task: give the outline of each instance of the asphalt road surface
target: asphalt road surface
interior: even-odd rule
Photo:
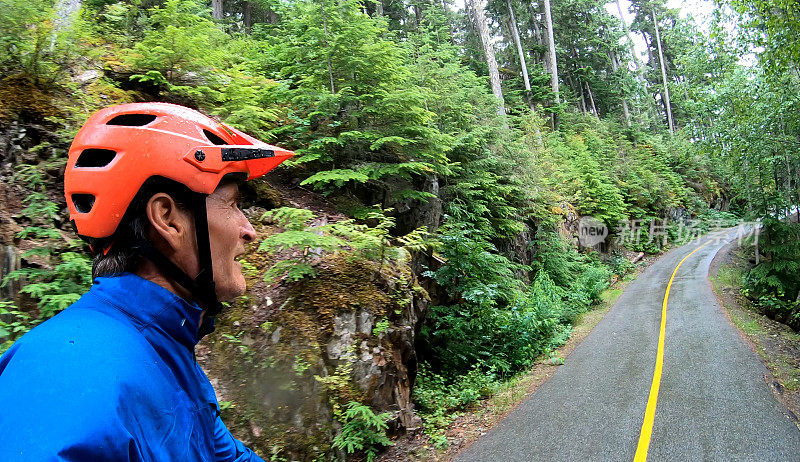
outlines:
[[[725,231],[672,250],[652,265],[630,284],[601,322],[571,354],[555,374],[503,421],[459,455],[456,461],[632,461],[636,453],[655,370],[664,296],[670,278],[679,262],[702,244],[711,241],[684,260],[675,274],[668,300],[663,353],[663,367],[649,446],[645,453],[650,461],[800,461],[800,430],[785,414],[785,408],[773,396],[763,377],[766,370],[759,358],[744,342],[722,313],[707,280],[708,268],[718,250],[735,237],[735,232]]]

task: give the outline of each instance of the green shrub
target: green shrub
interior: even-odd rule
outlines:
[[[306,277],[315,277],[317,272],[314,266],[315,260],[327,253],[341,252],[350,257],[378,263],[378,271],[381,271],[387,262],[399,262],[407,256],[409,251],[420,251],[433,244],[425,229],[418,229],[399,237],[393,237],[390,232],[395,225],[394,218],[384,213],[393,211],[374,208],[367,209],[362,218],[376,223],[372,226],[349,219],[315,226],[311,226],[315,214],[310,210],[287,207],[282,207],[262,214],[261,220],[267,219],[285,230],[271,235],[261,242],[258,250],[271,255],[281,252],[288,253],[265,272],[264,277],[265,281],[274,281],[283,276],[292,281],[297,281]]]
[[[800,224],[781,221],[770,217],[762,221],[763,226],[759,240],[759,246],[764,255],[763,260],[746,274],[743,280],[743,291],[746,296],[750,297],[763,312],[770,317],[786,324],[800,332]]]
[[[24,282],[21,292],[27,295],[37,303],[38,314],[35,316],[5,307],[6,315],[12,317],[13,330],[7,341],[14,340],[15,333],[23,333],[31,327],[53,316],[79,299],[91,287],[91,260],[82,250],[82,244],[75,240],[65,241],[61,234],[54,226],[54,220],[59,218],[59,206],[47,198],[45,180],[42,167],[31,165],[20,165],[15,173],[15,180],[25,186],[30,193],[25,200],[26,208],[21,211],[21,215],[29,221],[29,225],[19,233],[17,237],[32,240],[36,246],[22,255],[28,257],[36,256],[50,264],[39,267],[23,268],[13,271],[2,280],[2,286],[12,281]]]
[[[348,403],[346,411],[339,417],[343,424],[342,431],[333,439],[333,447],[344,450],[349,454],[362,450],[366,455],[369,462],[373,461],[381,448],[393,444],[385,434],[388,427],[387,421],[391,418],[391,414],[387,413],[375,414],[370,407],[357,402],[353,401]]]
[[[636,265],[629,260],[626,256],[617,251],[613,251],[608,261],[609,268],[612,273],[620,277],[624,276],[635,271]]]
[[[30,322],[30,314],[19,311],[13,302],[7,301],[0,301],[0,355],[6,350],[21,336],[28,332],[31,328],[33,323]]]

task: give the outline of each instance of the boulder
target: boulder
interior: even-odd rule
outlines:
[[[394,416],[390,427],[395,431],[417,428],[419,424],[411,399],[411,389],[416,373],[415,337],[429,302],[427,294],[417,283],[407,264],[379,263],[343,255],[328,255],[319,260],[317,277],[271,286],[260,282],[219,319],[218,330],[198,347],[198,359],[215,384],[219,399],[225,406],[223,417],[235,435],[250,444],[266,458],[277,456],[295,460],[315,460],[323,454],[332,457],[331,441],[342,426],[336,417],[351,400],[370,405],[376,413],[389,412]]]

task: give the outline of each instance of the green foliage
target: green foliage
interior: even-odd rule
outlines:
[[[284,20],[269,27],[260,27],[254,35],[262,40],[252,55],[252,62],[266,77],[288,84],[281,89],[283,98],[293,104],[292,122],[279,129],[281,136],[291,137],[297,145],[298,158],[292,162],[310,170],[311,175],[303,182],[328,194],[365,184],[383,191],[417,190],[416,183],[421,176],[440,170],[446,161],[446,138],[430,123],[433,115],[425,108],[427,92],[413,83],[414,70],[406,61],[402,48],[388,37],[385,21],[366,16],[362,3],[352,0],[331,3],[303,1],[286,2],[280,5],[278,12]]]
[[[2,300],[0,303],[0,343],[0,354],[7,350],[18,338],[28,332],[32,328],[31,316],[27,313],[18,310],[13,302]]]
[[[452,381],[432,371],[429,365],[423,364],[418,375],[415,390],[415,401],[426,414],[432,414],[450,412],[454,410],[463,410],[480,399],[487,397],[496,390],[498,383],[498,375],[492,370],[486,371],[476,365],[465,374]]]
[[[770,217],[763,221],[763,227],[758,244],[765,258],[744,276],[743,292],[749,297],[769,316],[792,327],[796,330],[800,330],[800,226],[796,223],[788,223]]]
[[[162,85],[184,82],[191,72],[206,72],[210,67],[223,63],[224,47],[227,37],[208,17],[204,17],[205,7],[196,2],[184,0],[168,0],[148,10],[147,26],[140,40],[137,40],[132,49],[125,50],[124,58],[134,69],[146,71],[142,74],[133,74],[130,79]]]
[[[387,420],[391,419],[391,414],[387,413],[375,414],[370,407],[351,400],[341,418],[343,424],[342,431],[333,439],[333,447],[344,450],[349,454],[362,450],[366,455],[369,462],[373,461],[381,448],[393,444],[385,434],[388,427]]]
[[[70,66],[79,61],[81,52],[80,43],[88,39],[87,32],[91,28],[75,13],[69,18],[57,18],[52,0],[23,1],[19,0],[1,0],[0,5],[0,75],[7,76],[22,74],[29,78],[36,84],[45,87],[62,84]]]
[[[21,291],[37,302],[38,314],[37,318],[27,317],[22,318],[17,313],[16,318],[36,324],[51,317],[75,302],[91,285],[91,260],[85,254],[78,250],[81,246],[76,240],[65,241],[60,233],[52,227],[53,221],[59,217],[57,204],[49,200],[46,191],[47,185],[40,166],[22,165],[16,171],[15,181],[25,184],[30,193],[25,200],[26,208],[20,213],[32,224],[20,232],[17,237],[34,240],[36,246],[22,255],[30,258],[34,256],[48,262],[48,265],[20,269],[13,271],[3,279],[2,284],[6,286],[10,281],[25,282]]]
[[[568,180],[574,186],[574,202],[582,215],[592,216],[605,222],[608,226],[613,227],[620,221],[626,219],[622,194],[617,186],[609,181],[609,175],[602,170],[596,156],[601,153],[590,152],[586,142],[579,136],[568,137],[565,148],[569,148],[569,153],[564,153],[572,168],[571,176]]]
[[[447,441],[444,432],[458,415],[459,411],[468,409],[470,405],[493,394],[498,388],[500,380],[494,370],[486,370],[476,365],[465,374],[459,376],[454,379],[450,379],[434,372],[429,364],[423,363],[418,373],[413,392],[413,398],[419,409],[423,420],[423,427],[425,432],[437,448],[446,447]]]
[[[373,329],[372,334],[377,337],[387,332],[391,324],[387,318],[384,318],[378,321]]]
[[[26,283],[20,292],[27,294],[36,301],[39,309],[39,320],[46,320],[75,302],[91,287],[91,261],[84,253],[64,252],[55,256],[58,262],[52,269],[34,268],[24,268],[13,272],[4,278],[4,284],[10,281],[19,281],[24,278]]]
[[[314,258],[318,258],[322,252],[335,250],[344,246],[344,242],[337,237],[324,234],[330,226],[311,228],[310,223],[313,218],[313,214],[310,210],[282,207],[265,213],[260,219],[273,219],[279,227],[283,227],[285,231],[269,236],[259,246],[259,250],[268,254],[273,254],[280,252],[292,251],[292,255],[300,254],[298,258],[286,258],[279,261],[264,274],[264,280],[273,281],[285,274],[290,281],[297,281],[305,277],[312,277],[317,274],[312,265]]]
[[[273,281],[283,275],[292,282],[307,277],[314,277],[317,273],[313,265],[323,254],[342,252],[348,256],[379,264],[378,271],[382,270],[385,261],[397,262],[405,258],[409,251],[421,251],[431,246],[432,242],[424,229],[418,229],[398,238],[394,238],[389,232],[395,225],[394,218],[386,215],[391,209],[382,210],[374,208],[364,209],[358,216],[368,222],[374,222],[373,226],[353,220],[345,220],[312,226],[313,211],[288,207],[282,207],[265,213],[261,219],[270,219],[285,230],[267,237],[259,246],[259,250],[269,254],[288,253],[291,257],[282,259],[274,264],[264,275],[264,280]]]
[[[612,253],[610,257],[608,262],[610,271],[617,276],[622,277],[626,275],[635,271],[636,267],[631,261],[622,254],[617,251]]]
[[[453,306],[433,306],[429,315],[429,325],[423,326],[422,335],[435,349],[448,353],[440,355],[444,369],[451,372],[466,371],[474,364],[481,363],[491,364],[505,347],[501,338],[497,337],[498,329],[503,322],[498,309],[513,300],[520,284],[514,277],[514,265],[507,259],[492,252],[493,246],[472,230],[459,226],[449,226],[440,237],[442,257],[445,262],[441,268],[429,274],[458,301]]]
[[[370,179],[366,174],[349,169],[336,169],[318,172],[305,180],[300,184],[307,185],[311,185],[321,190],[333,191],[330,187],[340,188],[350,181],[357,183],[365,183]]]

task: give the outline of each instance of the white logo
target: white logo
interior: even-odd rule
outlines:
[[[585,216],[580,218],[578,225],[578,235],[580,245],[584,247],[592,247],[604,241],[608,235],[609,231],[604,222],[591,216]]]

